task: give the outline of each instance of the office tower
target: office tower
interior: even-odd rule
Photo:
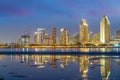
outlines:
[[[38,33],[39,32],[35,32],[33,36],[34,38],[34,42],[35,44],[39,44]]]
[[[91,42],[93,38],[93,34],[94,36],[93,32],[89,32],[89,41]]]
[[[44,38],[42,45],[48,46],[52,44],[52,40],[51,40],[49,35],[47,33],[46,35],[45,33]]]
[[[80,26],[80,42],[88,42],[88,25],[85,19],[82,19]]]
[[[57,45],[61,44],[58,42],[60,41],[58,36],[56,39],[56,45]]]
[[[94,42],[99,42],[100,40],[100,34],[93,34],[93,37],[91,41]]]
[[[52,29],[51,39],[52,37],[53,44],[51,45],[56,45],[56,28],[54,26]]]
[[[101,21],[100,24],[100,42],[105,43],[110,41],[110,24],[109,20],[107,16],[103,16]]]
[[[67,29],[62,28],[60,31],[60,37],[59,44],[62,45],[68,45],[68,41],[69,37],[68,38],[68,33]]]
[[[20,45],[22,46],[26,46],[30,45],[30,36],[28,35],[22,35],[20,39]]]
[[[73,34],[72,37],[72,44],[75,45],[79,42],[79,34],[77,33],[75,34]]]
[[[116,39],[120,39],[120,30],[117,30],[116,33]]]
[[[38,28],[37,30],[39,43],[40,45],[44,45],[41,43],[43,43],[45,34],[45,29],[43,28]]]
[[[73,38],[72,40],[73,36],[74,35],[70,36],[69,37],[69,44],[72,45],[73,45]]]

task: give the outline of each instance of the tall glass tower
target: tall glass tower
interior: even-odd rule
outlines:
[[[85,19],[82,19],[80,26],[80,42],[88,42],[88,36],[89,38],[88,32],[89,34],[88,29],[88,25]]]
[[[45,34],[45,29],[43,28],[38,28],[37,30],[39,43],[41,45],[43,45],[43,42]]]
[[[56,45],[56,28],[54,26],[52,29],[52,35],[51,36],[53,41],[53,45]]]
[[[105,43],[109,42],[110,40],[110,22],[107,16],[103,16],[101,21],[100,24],[100,42]]]
[[[59,44],[63,46],[64,45],[68,45],[69,39],[69,37],[67,29],[62,28],[60,31],[60,37]]]

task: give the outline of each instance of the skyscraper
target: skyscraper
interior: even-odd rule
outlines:
[[[100,40],[100,34],[93,34],[93,37],[91,41],[94,42],[99,42]]]
[[[89,35],[88,30],[88,25],[85,19],[82,19],[80,26],[80,42],[88,42],[88,38],[89,36],[88,33]]]
[[[93,32],[89,32],[89,42],[91,42],[93,38],[93,34],[94,36]]]
[[[53,45],[56,45],[56,28],[54,27],[53,26],[52,31],[51,38],[52,36]]]
[[[20,39],[21,40],[20,43],[21,41],[20,45],[22,46],[26,46],[30,45],[30,36],[26,34],[22,35]]]
[[[67,29],[62,28],[60,31],[60,37],[59,44],[62,45],[68,45],[68,39],[69,41],[68,33]]]
[[[120,30],[117,30],[116,33],[116,39],[120,39]]]
[[[33,36],[34,36],[34,42],[35,44],[39,44],[38,33],[39,32],[35,32]]]
[[[45,33],[45,29],[43,28],[38,28],[37,30],[38,36],[39,44],[42,45],[44,39]]]
[[[79,42],[79,34],[77,33],[75,34],[73,34],[72,37],[72,44],[75,45]]]
[[[51,45],[51,40],[49,34],[45,34],[44,37],[44,41],[43,39],[42,45],[46,46]]]
[[[110,22],[107,16],[103,16],[101,21],[100,24],[100,42],[105,43],[110,41]]]

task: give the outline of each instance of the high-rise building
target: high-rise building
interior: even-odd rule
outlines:
[[[94,42],[99,42],[100,40],[100,34],[93,34],[93,37],[91,41]]]
[[[34,36],[34,42],[35,44],[39,44],[38,33],[39,32],[35,32],[33,36]]]
[[[105,43],[110,41],[110,22],[107,16],[103,16],[101,21],[100,24],[100,42]]]
[[[30,45],[30,36],[28,35],[22,35],[20,39],[19,38],[20,42],[19,45],[23,46],[27,46]]]
[[[89,32],[89,42],[91,42],[93,37],[93,32]]]
[[[45,33],[45,29],[43,28],[38,28],[37,30],[39,43],[41,46],[44,40]]]
[[[45,34],[44,37],[44,41],[43,39],[42,45],[46,46],[51,45],[51,40],[48,34]]]
[[[56,45],[56,28],[54,26],[52,29],[51,39],[52,37],[53,45]]]
[[[69,37],[69,45],[73,45],[73,35],[72,35],[70,36]]]
[[[69,38],[67,29],[62,28],[60,31],[60,35],[59,44],[62,45],[68,45]]]
[[[89,35],[88,30],[88,25],[85,19],[82,19],[80,26],[80,42],[88,42],[88,38],[89,36],[88,33]]]
[[[60,41],[58,36],[56,39],[56,45],[57,45],[61,44],[59,43]]]
[[[79,41],[79,34],[77,33],[75,34],[73,34],[72,37],[72,44],[74,45],[78,43]]]
[[[117,30],[116,33],[116,39],[120,39],[120,30]]]

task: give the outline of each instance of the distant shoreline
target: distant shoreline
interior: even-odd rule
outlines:
[[[120,47],[110,46],[16,46],[18,47],[14,46],[10,46],[8,47],[4,46],[0,46],[0,48],[120,48]]]

